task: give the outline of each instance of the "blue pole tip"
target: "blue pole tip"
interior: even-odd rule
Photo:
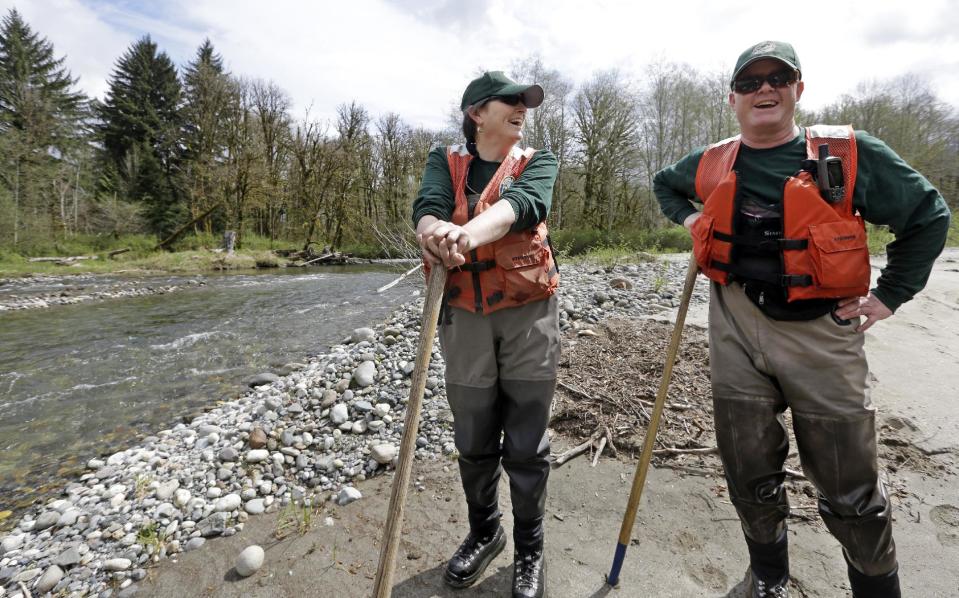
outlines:
[[[617,543],[613,561],[610,571],[607,577],[607,584],[612,587],[618,586],[620,573],[625,557],[627,546],[621,543]]]

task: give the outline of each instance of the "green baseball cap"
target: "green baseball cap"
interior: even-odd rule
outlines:
[[[789,43],[774,41],[763,41],[752,46],[743,52],[739,57],[736,63],[731,82],[735,80],[740,73],[751,64],[759,60],[766,59],[775,59],[800,72],[801,79],[801,69],[800,62],[793,46]]]
[[[544,97],[544,90],[539,84],[526,85],[517,83],[509,78],[501,71],[484,72],[480,77],[471,81],[464,92],[461,103],[461,110],[465,110],[469,107],[493,96],[503,96],[520,95],[528,108],[535,108],[542,104]]]

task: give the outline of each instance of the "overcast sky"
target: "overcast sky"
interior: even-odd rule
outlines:
[[[292,96],[296,118],[311,105],[314,117],[331,118],[338,104],[356,99],[375,116],[393,110],[411,124],[441,127],[476,69],[507,70],[514,60],[538,53],[548,68],[555,68],[578,84],[600,69],[617,68],[639,82],[651,60],[685,62],[701,70],[729,69],[746,46],[769,38],[793,42],[801,59],[806,89],[802,104],[816,108],[851,90],[862,80],[886,78],[909,72],[926,76],[940,97],[959,109],[959,0],[902,0],[777,2],[672,0],[658,3],[632,1],[378,0],[317,1],[269,0],[0,0],[4,12],[15,6],[34,29],[51,41],[85,92],[102,99],[113,64],[135,40],[148,33],[179,66],[190,60],[205,37],[209,37],[233,74],[274,80]]]

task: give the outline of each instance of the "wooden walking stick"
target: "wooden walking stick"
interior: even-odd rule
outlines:
[[[412,376],[409,400],[406,407],[403,435],[399,451],[399,460],[394,477],[386,525],[384,530],[373,594],[376,598],[388,598],[391,594],[396,555],[400,537],[420,417],[420,412],[431,354],[447,275],[446,269],[441,265],[434,265],[430,272],[423,310],[423,315],[414,370]]]
[[[643,449],[637,466],[621,528],[612,566],[607,578],[607,585],[614,587],[618,584],[620,573],[641,497],[654,447],[655,438],[667,395],[672,370],[682,335],[683,328],[698,270],[695,257],[691,255],[681,300],[667,353],[665,367],[645,438]]]

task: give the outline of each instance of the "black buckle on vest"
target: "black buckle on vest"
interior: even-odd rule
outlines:
[[[780,284],[783,286],[801,286],[799,287],[811,286],[813,282],[811,275],[780,275]]]
[[[451,271],[456,272],[481,272],[489,270],[496,266],[495,260],[485,260],[487,261],[471,262],[452,268]]]
[[[739,267],[728,263],[712,260],[710,266],[711,268],[728,273],[733,276],[738,280],[747,281],[752,280],[764,282],[785,287],[796,286],[810,286],[814,283],[811,275],[780,275]]]

